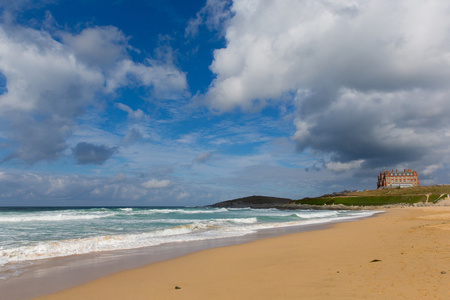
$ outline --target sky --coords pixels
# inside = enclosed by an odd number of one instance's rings
[[[197,206],[252,195],[263,195],[297,199],[345,190],[375,189],[380,170],[416,169],[422,185],[449,184],[450,143],[450,2],[446,0],[161,0],[15,0],[0,0],[0,206]]]

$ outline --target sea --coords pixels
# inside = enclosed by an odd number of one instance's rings
[[[178,244],[198,241],[215,240],[233,237],[242,237],[262,230],[346,221],[373,215],[376,211],[322,210],[289,210],[237,208],[187,207],[131,207],[69,208],[54,207],[38,208],[0,208],[0,282],[26,273],[32,266],[40,261],[87,254],[144,248],[150,250],[161,245]]]

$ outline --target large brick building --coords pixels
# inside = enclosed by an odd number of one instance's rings
[[[392,170],[391,172],[383,170],[378,177],[377,188],[388,187],[405,187],[420,186],[419,181],[416,170],[410,170],[404,169],[404,171]]]

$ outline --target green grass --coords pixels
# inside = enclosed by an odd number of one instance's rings
[[[295,203],[300,204],[320,205],[324,205],[341,204],[349,206],[371,206],[391,204],[404,203],[408,203],[410,204],[419,202],[423,202],[426,200],[426,196],[422,195],[420,196],[384,196],[350,197],[338,197],[316,198],[308,198],[300,200],[295,201]]]
[[[394,188],[390,189],[376,190],[349,193],[344,196],[335,196],[327,195],[315,198],[306,198],[294,201],[297,204],[322,205],[342,204],[349,206],[371,206],[395,204],[405,203],[406,204],[412,204],[426,201],[428,194],[429,196],[428,202],[436,203],[440,199],[442,194],[450,194],[450,185],[441,185],[437,186],[429,186],[405,188],[400,189]]]
[[[405,195],[418,195],[435,194],[439,195],[444,194],[450,194],[450,185],[435,185],[433,186],[424,186],[405,188],[388,188],[380,190],[372,190],[350,193],[346,195],[350,196],[382,196]]]
[[[429,196],[428,202],[432,202],[435,203],[439,200],[441,199],[441,195],[439,194],[433,194]]]

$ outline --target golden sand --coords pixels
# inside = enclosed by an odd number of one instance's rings
[[[386,213],[359,221],[336,224],[332,228],[289,235],[261,240],[245,244],[201,251],[190,255],[111,275],[59,293],[38,298],[43,299],[228,299],[450,299],[450,207],[427,207],[423,208],[404,208],[388,209]]]

